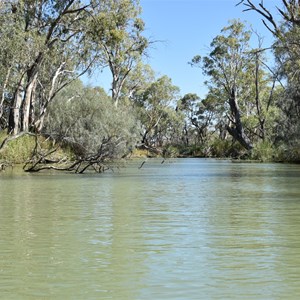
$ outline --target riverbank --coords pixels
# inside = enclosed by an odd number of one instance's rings
[[[42,136],[38,136],[31,134],[25,134],[17,138],[11,137],[2,132],[0,135],[0,171],[10,166],[17,165],[27,165],[27,171],[37,171],[41,169],[54,169],[70,171],[69,166],[78,159],[70,147],[57,144],[53,141]],[[206,158],[229,159],[236,163],[278,162],[279,163],[299,163],[300,161],[297,157],[300,156],[296,148],[294,153],[283,153],[274,155],[270,149],[254,149],[251,155],[246,153],[226,156],[222,155],[208,155],[202,152],[200,147],[190,147],[188,148],[171,146],[163,150],[140,148],[134,149],[129,153],[121,158],[125,159],[154,158],[160,157],[165,158]],[[114,158],[110,160],[102,161],[97,166],[99,173],[110,166],[114,162],[120,158]],[[77,166],[81,166],[84,170],[90,166],[93,167],[93,162],[89,162],[79,161]],[[29,169],[33,166],[37,166],[36,168]],[[294,159],[286,159],[289,157]],[[70,169],[73,171],[75,167]],[[4,142],[8,140],[9,138],[9,142]],[[219,154],[223,152],[221,150]]]

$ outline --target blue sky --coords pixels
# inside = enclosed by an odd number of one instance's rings
[[[196,93],[201,97],[205,97],[206,89],[203,83],[205,80],[200,69],[191,67],[188,63],[196,54],[204,55],[208,53],[208,47],[214,37],[219,34],[222,28],[228,25],[228,21],[234,19],[239,19],[248,23],[264,37],[264,47],[269,46],[272,40],[271,35],[262,23],[259,15],[254,12],[243,12],[243,6],[234,6],[239,0],[139,0],[143,10],[142,17],[146,25],[146,29],[145,34],[153,40],[160,41],[153,45],[149,51],[149,58],[145,61],[150,64],[158,76],[168,75],[172,80],[173,84],[180,88],[182,96],[187,93]],[[97,76],[97,82],[108,91],[110,78],[108,72],[103,72]],[[264,0],[265,6],[274,9],[276,4],[280,6],[281,0]],[[254,3],[259,3],[261,0],[253,0]]]

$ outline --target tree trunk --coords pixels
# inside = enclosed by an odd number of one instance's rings
[[[8,84],[9,79],[11,71],[11,69],[13,68],[9,67],[7,72],[5,80],[3,84],[3,85],[2,89],[0,86],[1,92],[0,109],[0,118],[1,120],[4,111],[3,106],[5,98],[5,91]]]
[[[256,57],[255,64],[256,65],[255,70],[255,100],[257,113],[260,127],[259,130],[259,135],[260,137],[264,142],[265,138],[265,127],[264,129],[265,118],[262,113],[262,107],[260,99],[260,95],[259,82],[260,84],[259,77],[259,70],[260,66],[259,61],[259,55],[260,54],[256,53]]]
[[[227,125],[227,129],[230,135],[232,135],[245,149],[250,150],[254,147],[253,146],[250,140],[245,133],[244,130],[241,120],[240,111],[237,101],[236,96],[235,88],[232,88],[230,97],[229,101],[232,117],[233,115],[234,123],[234,127]]]
[[[188,128],[186,121],[183,129],[183,141],[185,146],[187,147],[189,146],[189,142],[188,129]]]
[[[35,115],[36,99],[36,93],[37,81],[37,77],[34,82],[34,85],[32,91],[30,106],[29,117],[29,127],[32,129],[35,121]]]
[[[20,131],[20,110],[22,102],[23,82],[23,77],[22,77],[15,91],[14,96],[13,104],[11,108],[10,109],[9,120],[8,133],[14,135],[18,134]]]
[[[22,104],[22,125],[21,128],[23,129],[21,130],[26,132],[29,131],[30,120],[30,116],[31,106],[32,102],[34,102],[33,98],[35,95],[34,89],[36,87],[37,73],[32,77],[34,78],[29,78],[29,81],[26,87],[24,98],[24,100]]]
[[[120,89],[119,84],[120,86],[119,80],[120,82],[119,76],[115,74],[113,74],[112,89],[112,98],[114,102],[116,108],[118,105],[120,93]]]
[[[40,133],[42,131],[44,124],[45,115],[46,111],[46,108],[45,108],[42,114],[37,121],[37,122],[34,123],[34,126],[37,133]]]

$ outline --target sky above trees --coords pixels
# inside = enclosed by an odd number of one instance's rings
[[[239,19],[247,22],[252,25],[253,29],[260,33],[264,38],[263,46],[268,47],[272,41],[272,36],[262,23],[259,15],[254,12],[243,12],[244,6],[235,7],[239,0],[141,0],[142,12],[142,17],[146,24],[146,34],[151,40],[156,41],[149,49],[149,55],[145,62],[149,63],[158,76],[166,75],[172,79],[173,83],[179,87],[182,95],[189,93],[197,93],[200,97],[204,97],[206,93],[206,88],[204,85],[205,78],[200,69],[192,68],[188,63],[196,54],[207,55],[209,45],[214,37],[219,34],[222,28],[228,25],[228,21],[234,19]],[[99,85],[109,90],[111,81],[109,72],[104,72],[92,75],[94,76],[86,81],[93,85]],[[281,6],[281,0],[264,0],[265,6],[270,8],[276,18],[275,5]],[[255,0],[256,3],[260,2]]]

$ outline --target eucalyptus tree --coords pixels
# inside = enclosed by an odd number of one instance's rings
[[[190,137],[192,137],[193,136],[191,128],[192,125],[195,120],[196,110],[197,112],[197,107],[200,101],[199,95],[190,93],[185,95],[178,101],[177,108],[177,110],[179,110],[183,112],[185,116],[185,120],[182,135],[182,141],[185,147],[190,145]]]
[[[180,100],[178,104],[178,108],[184,112],[185,116],[185,120],[183,140],[186,146],[188,146],[192,143],[196,146],[208,146],[208,137],[216,130],[212,127],[216,126],[220,119],[217,117],[218,109],[218,105],[217,98],[212,96],[212,94],[207,95],[205,99],[200,99],[198,95],[189,93],[185,95]]]
[[[210,88],[215,87],[220,89],[223,93],[224,106],[228,107],[227,113],[228,121],[227,128],[228,132],[248,150],[252,149],[253,145],[245,131],[242,121],[242,114],[240,106],[240,102],[243,101],[240,94],[241,89],[243,84],[242,80],[244,77],[243,75],[247,69],[249,58],[249,52],[250,48],[249,44],[250,36],[250,32],[244,30],[244,25],[237,21],[233,21],[229,26],[222,29],[223,35],[219,35],[214,38],[210,46],[211,46],[212,50],[209,55],[203,58],[203,64],[202,66],[204,73],[210,77]],[[192,64],[200,64],[200,56],[195,56],[192,61]]]
[[[278,138],[288,144],[296,142],[297,146],[299,146],[300,134],[300,80],[299,72],[300,62],[300,46],[299,42],[300,34],[300,27],[298,26],[291,28],[284,26],[286,31],[284,35],[284,39],[278,39],[275,44],[274,52],[276,57],[277,65],[282,81],[285,82],[284,87],[284,92],[277,103],[283,114],[278,126],[281,130],[278,133]]]
[[[12,8],[9,2],[5,1],[6,2],[1,2],[0,11],[0,60],[0,90],[1,94],[0,107],[0,120],[2,129],[7,128],[8,118],[8,112],[10,104],[13,98],[13,90],[17,80],[19,70],[26,61],[27,48],[22,35],[17,25],[19,19],[12,12]]]
[[[259,55],[262,51],[259,49],[252,49],[249,42],[251,37],[251,32],[245,29],[245,25],[239,21],[234,20],[220,32],[223,34],[216,36],[211,43],[211,52],[205,57],[195,56],[192,61],[192,65],[200,65],[204,72],[209,78],[207,82],[209,90],[209,95],[217,97],[223,106],[223,110],[226,115],[227,120],[225,124],[226,128],[230,135],[242,145],[246,150],[251,150],[256,137],[264,139],[265,134],[264,125],[265,121],[266,101],[270,101],[270,97],[266,92],[275,87],[270,86],[271,79],[265,71],[261,64],[262,59]],[[253,122],[249,122],[252,118]]]
[[[93,67],[108,65],[112,73],[112,96],[117,106],[122,88],[129,73],[145,51],[148,45],[148,41],[142,34],[144,27],[143,21],[139,18],[140,8],[137,1],[123,0],[93,0],[89,1],[79,0],[17,0],[3,0],[0,7],[0,18],[1,50],[0,59],[1,67],[0,83],[1,88],[0,109],[0,126],[8,128],[8,132],[15,135],[22,131],[30,130],[40,132],[43,127],[45,116],[49,105],[60,91],[75,79]]]
[[[171,79],[164,75],[153,82],[143,91],[136,94],[134,99],[136,107],[137,115],[140,120],[143,127],[141,134],[141,145],[147,148],[155,148],[163,146],[167,143],[170,143],[174,134],[174,130],[181,128],[183,120],[181,113],[175,110],[177,101],[179,100],[179,88],[173,85]]]
[[[134,107],[134,101],[138,96],[138,95],[142,93],[156,80],[155,77],[155,72],[151,67],[150,65],[146,64],[145,64],[141,61],[139,61],[131,71],[128,75],[127,79],[124,83],[121,94],[121,98],[127,99],[132,101],[130,102]]]
[[[98,63],[101,67],[109,67],[112,76],[111,91],[112,98],[117,107],[121,95],[122,89],[129,74],[146,52],[149,42],[147,38],[143,35],[144,27],[144,21],[140,18],[141,8],[138,0],[98,0],[100,3],[97,13],[91,20],[90,25],[90,32],[94,51],[97,53]]]
[[[11,85],[11,94],[14,95],[10,105],[9,122],[9,132],[16,134],[21,131],[27,131],[34,126],[34,119],[35,109],[39,106],[43,112],[51,99],[52,99],[56,89],[62,87],[62,81],[66,81],[66,74],[70,75],[69,70],[75,68],[76,63],[72,61],[75,57],[74,53],[83,53],[82,45],[84,22],[89,15],[90,3],[84,3],[79,0],[58,1],[42,0],[21,0],[17,1],[9,0],[5,2],[5,9],[1,9],[0,16],[6,20],[2,26],[8,26],[12,38],[18,47],[12,55],[11,66],[15,81]],[[45,93],[45,83],[48,87],[48,99],[41,99],[37,96],[38,86]],[[42,101],[36,107],[36,100]],[[72,48],[73,55],[67,52]],[[42,80],[40,74],[43,73]],[[8,49],[8,46],[3,49]]]
[[[276,61],[276,67],[281,83],[282,93],[277,104],[282,112],[281,117],[277,122],[276,131],[278,141],[283,141],[286,145],[290,145],[295,148],[299,147],[300,131],[300,91],[299,87],[300,81],[299,71],[300,61],[300,46],[299,42],[300,32],[300,2],[292,0],[282,1],[281,7],[276,7],[277,14],[271,13],[271,9],[265,5],[262,1],[258,1],[244,0],[237,3],[244,5],[245,11],[251,10],[256,12],[261,16],[264,23],[273,35],[275,40],[272,46]]]

